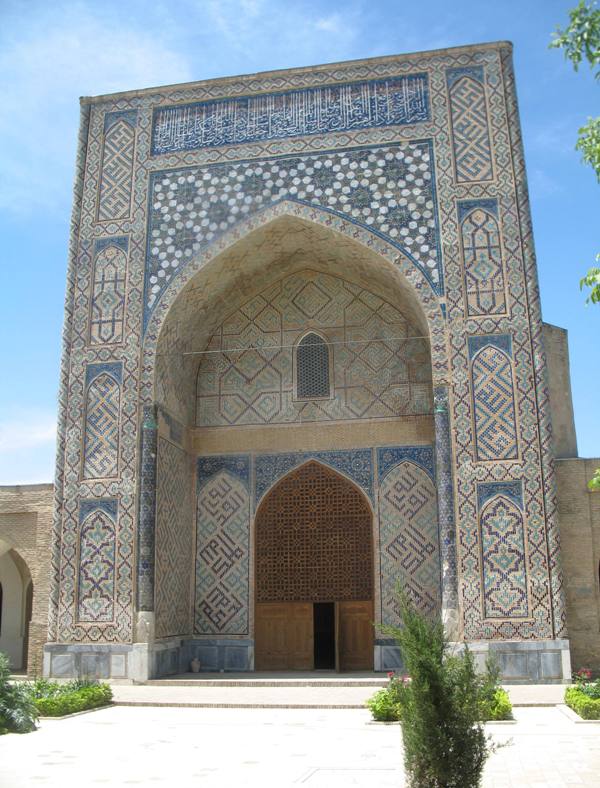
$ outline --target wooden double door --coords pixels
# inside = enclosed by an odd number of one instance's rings
[[[373,601],[340,601],[336,602],[279,602],[257,603],[255,613],[255,670],[298,670],[331,669],[342,671],[372,670],[374,648]]]

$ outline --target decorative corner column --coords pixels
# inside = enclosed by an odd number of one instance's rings
[[[435,386],[434,391],[435,457],[436,466],[437,498],[441,562],[442,620],[447,637],[452,642],[458,642],[460,633],[456,552],[456,535],[454,509],[452,459],[447,386]]]
[[[136,601],[137,618],[136,623],[135,642],[150,643],[154,641],[154,603],[156,494],[157,430],[156,409],[153,405],[144,407],[142,425],[140,471],[140,502],[137,534]]]

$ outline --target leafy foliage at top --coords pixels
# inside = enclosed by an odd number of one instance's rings
[[[577,7],[569,11],[570,25],[564,30],[558,28],[550,45],[551,48],[563,49],[565,57],[573,63],[574,70],[578,71],[581,62],[586,59],[592,70],[598,68],[595,74],[596,79],[600,78],[600,10],[596,8],[596,2],[586,3],[585,0],[580,0]]]
[[[570,24],[563,30],[558,29],[549,47],[563,49],[566,58],[572,62],[576,72],[583,61],[587,61],[596,79],[600,79],[600,10],[594,0],[587,2],[581,0],[577,6],[569,11]],[[591,166],[600,182],[600,117],[588,119],[588,123],[580,128],[576,149],[581,153],[583,162]],[[590,293],[586,301],[595,304],[600,303],[600,269],[593,266],[580,281],[580,288],[589,287]],[[600,260],[599,254],[596,260]]]

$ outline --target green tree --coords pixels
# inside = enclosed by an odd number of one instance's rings
[[[476,673],[473,656],[467,647],[459,653],[453,653],[447,640],[442,623],[437,616],[426,616],[415,607],[407,596],[398,588],[398,605],[402,624],[400,628],[385,626],[380,629],[395,638],[401,650],[404,667],[411,679],[398,687],[407,786],[411,788],[476,788],[480,785],[484,766],[488,757],[497,747],[485,733],[482,721],[487,718],[493,694],[497,685],[497,674],[489,671],[482,677]]]
[[[572,62],[575,72],[583,62],[587,61],[595,79],[600,80],[600,10],[594,0],[587,2],[580,0],[579,5],[569,11],[569,25],[563,30],[558,28],[550,44],[551,48],[562,49],[566,58]],[[588,118],[588,122],[580,128],[576,148],[582,155],[582,160],[591,166],[600,182],[600,117]],[[590,291],[587,301],[593,303],[600,303],[600,267],[592,267],[580,281],[580,288],[588,287]],[[600,264],[600,254],[596,259]]]
[[[594,0],[587,2],[580,0],[579,5],[569,11],[569,25],[563,30],[558,28],[549,47],[563,50],[566,58],[571,61],[576,72],[582,63],[587,61],[595,79],[600,80],[600,10]],[[582,155],[582,161],[592,167],[600,184],[600,117],[588,118],[588,123],[580,128],[576,148]],[[580,288],[590,288],[586,303],[600,304],[600,266],[593,266],[580,281]],[[600,469],[597,469],[588,485],[591,490],[600,490]],[[595,258],[600,265],[600,253]]]

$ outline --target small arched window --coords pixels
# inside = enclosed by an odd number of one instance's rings
[[[298,399],[329,398],[330,394],[329,351],[327,344],[323,338],[315,333],[310,333],[302,338],[296,349],[296,395]]]

